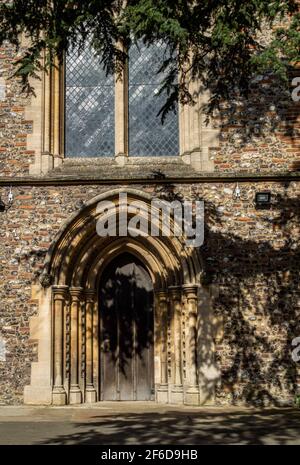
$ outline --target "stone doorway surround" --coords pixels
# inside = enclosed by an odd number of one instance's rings
[[[114,202],[117,212],[123,207],[119,205],[119,193],[125,189],[117,189],[102,194],[93,199],[78,213],[71,218],[56,237],[46,259],[45,272],[41,280],[42,284],[33,286],[33,297],[39,298],[39,314],[31,319],[31,337],[38,340],[38,361],[31,364],[31,384],[24,388],[24,402],[28,404],[60,405],[98,402],[100,398],[99,367],[99,331],[98,294],[100,275],[110,261],[122,253],[129,252],[143,263],[152,279],[154,290],[154,368],[155,400],[160,403],[198,405],[214,402],[214,389],[220,375],[214,361],[214,348],[215,326],[211,306],[209,289],[200,286],[201,258],[198,249],[184,246],[182,237],[152,237],[99,237],[96,232],[97,206],[100,201],[107,200]],[[126,189],[128,201],[137,201],[149,205],[152,199],[150,195],[135,189]]]

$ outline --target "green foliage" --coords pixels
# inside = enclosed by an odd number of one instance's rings
[[[7,40],[20,47],[20,38],[24,36],[30,39],[30,45],[16,65],[16,74],[21,77],[25,89],[32,91],[28,78],[36,76],[39,69],[52,67],[56,56],[60,61],[68,49],[76,45],[83,47],[88,37],[108,73],[121,70],[126,60],[126,53],[119,47],[122,42],[127,48],[133,40],[142,39],[147,45],[161,39],[170,47],[171,58],[163,62],[161,66],[169,72],[162,86],[167,92],[168,98],[161,111],[162,119],[178,98],[185,104],[194,101],[188,91],[188,83],[190,79],[200,78],[204,88],[209,88],[212,96],[207,109],[212,112],[233,90],[247,97],[251,77],[257,73],[272,72],[287,86],[290,66],[300,62],[300,14],[295,0],[166,0],[128,0],[125,9],[123,0],[68,1],[64,0],[12,0],[0,2],[0,44]],[[268,41],[261,40],[261,34],[270,30]]]

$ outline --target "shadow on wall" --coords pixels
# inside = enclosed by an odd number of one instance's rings
[[[205,243],[202,249],[202,254],[207,267],[207,274],[212,283],[219,284],[219,293],[214,299],[214,314],[222,320],[223,336],[216,344],[217,362],[222,370],[222,380],[217,389],[217,397],[220,401],[229,400],[234,404],[242,400],[252,405],[274,404],[283,400],[293,400],[299,386],[300,366],[292,360],[292,340],[300,334],[299,307],[299,285],[300,279],[299,268],[300,258],[299,239],[300,199],[277,195],[274,201],[271,216],[267,211],[253,220],[252,231],[256,229],[256,220],[265,226],[266,237],[270,236],[268,230],[279,240],[254,240],[241,238],[233,232],[222,233],[211,227],[212,222],[224,224],[225,218],[221,219],[213,205],[208,204]]]
[[[248,91],[248,98],[237,98],[233,90],[226,103],[222,104],[220,109],[221,121],[224,128],[230,128],[236,124],[240,137],[241,146],[249,141],[249,136],[255,137],[263,137],[269,134],[275,133],[283,135],[290,138],[295,141],[299,136],[299,132],[297,122],[297,117],[299,114],[299,104],[292,99],[292,94],[294,86],[287,90],[285,86],[277,80],[275,76],[266,74],[266,76],[256,76],[250,83]],[[291,71],[290,80],[292,83],[293,78],[299,74],[297,70]]]
[[[228,229],[228,216],[223,215],[212,201],[206,201],[205,241],[200,251],[205,267],[205,280],[203,284],[208,290],[215,285],[219,290],[212,298],[212,305],[216,321],[222,321],[223,335],[217,337],[211,332],[216,328],[206,326],[206,344],[199,340],[199,344],[203,349],[199,356],[201,365],[213,366],[217,364],[223,374],[216,388],[216,402],[237,404],[243,402],[253,405],[275,404],[284,400],[292,401],[298,390],[300,364],[293,361],[291,356],[293,339],[300,335],[299,304],[299,267],[300,259],[299,234],[300,200],[287,194],[287,186],[283,185],[284,194],[275,196],[271,209],[252,216],[248,225],[249,234],[243,237]],[[203,386],[203,394],[209,398],[215,389],[215,379]],[[167,186],[167,198],[172,201],[172,188],[177,199],[173,186]],[[251,237],[251,232],[255,235],[257,231],[257,221],[262,228],[259,238]],[[201,198],[200,186],[193,194],[194,198]],[[93,227],[93,218],[87,218],[86,223]],[[212,357],[214,346],[216,355]]]
[[[210,201],[205,200],[205,240],[201,250],[205,270],[203,284],[210,295],[214,316],[214,325],[205,325],[206,319],[200,316],[199,348],[199,364],[210,369],[217,365],[221,372],[221,380],[216,384],[216,378],[208,379],[202,389],[202,396],[210,398],[216,388],[216,402],[221,403],[260,405],[278,404],[283,401],[292,402],[299,388],[300,380],[300,363],[295,363],[292,359],[292,340],[300,334],[299,306],[300,288],[300,258],[299,237],[300,201],[298,197],[291,198],[287,193],[288,184],[283,185],[285,195],[278,194],[274,196],[271,209],[253,215],[254,206],[244,205],[253,211],[249,221],[247,237],[238,236],[236,231],[229,231],[228,216],[218,210],[216,205]],[[172,197],[171,192],[174,187],[167,186],[168,199]],[[258,221],[260,225],[259,239],[255,240]],[[201,198],[200,194],[194,191],[194,199]],[[221,332],[217,330],[218,326],[223,328]],[[211,357],[215,349],[215,357]],[[212,289],[217,289],[215,295]],[[178,197],[175,191],[174,198]]]

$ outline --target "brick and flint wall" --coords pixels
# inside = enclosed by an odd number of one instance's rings
[[[204,199],[206,208],[205,239],[201,251],[205,267],[205,285],[215,289],[212,295],[214,315],[221,323],[221,329],[215,339],[216,362],[223,375],[217,389],[217,401],[222,403],[247,401],[253,403],[292,400],[298,388],[300,365],[292,361],[292,339],[300,335],[299,246],[299,204],[300,184],[294,181],[288,182],[245,182],[240,184],[241,198],[234,200],[233,195],[236,183],[223,182],[164,186],[168,193],[183,195],[185,199]],[[110,186],[82,186],[14,187],[15,200],[11,209],[0,216],[0,338],[5,341],[5,360],[0,361],[0,403],[22,403],[24,385],[29,384],[30,363],[37,359],[37,347],[34,340],[30,340],[29,327],[29,318],[38,313],[38,301],[32,300],[31,291],[32,284],[37,282],[43,268],[44,258],[55,235],[72,214],[81,210],[86,202],[102,192],[109,190]],[[256,210],[254,202],[255,191],[272,191],[272,206],[270,210]],[[162,185],[141,184],[135,188],[160,196]]]
[[[299,241],[300,189],[299,176],[299,102],[293,102],[289,94],[275,91],[272,83],[267,78],[261,78],[254,83],[252,95],[247,102],[232,102],[224,106],[220,115],[220,146],[209,151],[214,164],[214,175],[221,175],[220,179],[213,182],[205,182],[205,178],[174,182],[173,186],[166,185],[165,189],[181,194],[187,199],[204,199],[206,208],[205,241],[201,249],[206,279],[203,285],[212,287],[213,310],[223,329],[215,338],[216,361],[221,372],[221,378],[216,391],[216,399],[218,403],[239,402],[259,403],[291,401],[299,390],[300,380],[300,364],[293,361],[291,355],[293,338],[300,336]],[[45,256],[56,233],[73,213],[80,210],[83,204],[110,187],[96,184],[60,185],[58,181],[52,185],[31,185],[28,181],[20,186],[13,182],[29,175],[29,168],[36,154],[28,146],[27,140],[33,129],[32,121],[26,119],[26,108],[30,99],[22,93],[19,81],[9,78],[13,69],[14,51],[6,44],[0,50],[0,191],[2,198],[6,200],[10,179],[13,185],[14,203],[10,210],[0,215],[0,404],[17,404],[23,402],[23,389],[29,382],[31,362],[37,359],[37,343],[29,335],[29,318],[38,313],[38,302],[32,299],[31,289],[42,271]],[[256,210],[254,202],[255,192],[271,191],[273,204],[269,210]],[[155,194],[163,185],[146,181],[134,187]],[[247,173],[275,175],[272,181],[247,179]],[[245,177],[240,183],[241,197],[235,200],[233,195],[240,173]],[[276,179],[276,175],[284,173],[287,177]],[[177,176],[184,176],[184,168]],[[294,178],[287,175],[295,172]]]

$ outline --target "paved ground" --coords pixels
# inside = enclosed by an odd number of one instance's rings
[[[82,406],[77,408],[67,407],[0,407],[0,444],[51,444],[55,445],[62,444],[103,444],[107,445],[118,444],[159,444],[163,445],[206,444],[300,444],[300,410],[288,408],[282,409],[250,409],[234,407],[230,408],[198,408],[163,406],[152,403],[139,402],[131,403],[111,403],[103,402],[90,407]]]

